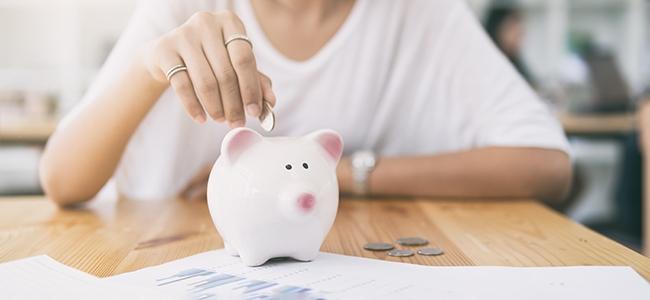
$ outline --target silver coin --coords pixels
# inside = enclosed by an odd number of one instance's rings
[[[444,254],[444,252],[441,248],[435,247],[431,247],[433,248],[422,248],[417,251],[417,252],[419,255],[430,256],[436,256]]]
[[[389,257],[390,256],[399,257],[406,257],[413,256],[414,254],[414,252],[410,250],[404,249],[394,249],[388,252]]]
[[[395,242],[403,246],[421,246],[426,245],[430,242],[428,240],[418,237],[404,237],[397,239]]]
[[[365,250],[374,251],[385,251],[393,249],[394,247],[392,244],[388,243],[384,243],[378,242],[380,243],[368,243],[363,246],[363,247]]]
[[[261,127],[266,131],[269,132],[273,130],[275,126],[275,116],[269,102],[264,100],[263,103],[262,113],[260,114],[259,119]]]

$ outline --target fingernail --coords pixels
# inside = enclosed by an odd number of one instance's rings
[[[246,107],[247,112],[252,116],[257,117],[259,116],[261,112],[260,108],[258,104],[252,103],[253,104],[248,104]]]
[[[221,123],[225,122],[225,118],[223,117],[219,117],[214,120],[218,122]]]
[[[201,124],[202,124],[206,121],[206,117],[202,114],[200,114],[194,117],[195,121],[196,121]]]
[[[242,120],[238,120],[230,123],[230,127],[233,128],[243,127],[245,124],[246,123]]]

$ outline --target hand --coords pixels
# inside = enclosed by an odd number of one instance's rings
[[[185,65],[188,70],[177,73],[171,77],[170,84],[181,101],[186,111],[195,121],[202,123],[206,121],[206,114],[216,121],[221,122],[227,121],[232,128],[245,125],[244,107],[249,115],[257,117],[261,114],[263,99],[275,106],[275,99],[269,78],[257,70],[256,61],[250,44],[242,40],[234,40],[225,47],[225,41],[234,34],[246,34],[244,26],[239,17],[229,10],[218,12],[196,12],[187,22],[149,44],[144,50],[143,54],[146,67],[154,80],[167,83],[166,72],[177,65]]]
[[[208,180],[213,164],[207,164],[198,170],[194,177],[192,178],[181,192],[179,196],[184,199],[189,200],[207,200],[207,184]]]
[[[352,173],[351,163],[349,157],[342,157],[339,162],[336,170],[339,188],[339,194],[346,194],[352,191],[353,178]]]

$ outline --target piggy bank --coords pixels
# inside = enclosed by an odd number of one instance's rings
[[[342,152],[343,143],[339,134],[331,130],[322,130],[300,137],[280,137],[266,138],[247,128],[232,129],[224,138],[221,147],[221,153],[210,173],[207,190],[208,206],[214,223],[224,242],[225,250],[232,255],[239,256],[247,266],[259,266],[271,258],[289,257],[302,261],[309,261],[315,258],[324,239],[333,224],[338,209],[338,184],[335,170]]]

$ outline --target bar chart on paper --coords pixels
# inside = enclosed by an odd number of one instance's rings
[[[186,294],[191,299],[395,299],[421,299],[425,298],[458,299],[613,299],[617,298],[634,299],[650,299],[650,285],[631,268],[610,266],[596,267],[538,267],[524,268],[502,267],[433,267],[391,262],[332,254],[322,252],[313,262],[300,262],[289,260],[272,261],[258,267],[248,267],[242,264],[238,257],[231,257],[221,250],[203,253],[157,266],[119,275],[105,279],[110,282],[157,289],[169,292]]]
[[[170,291],[187,293],[191,299],[210,299],[225,298],[250,299],[333,299],[360,298],[371,295],[375,298],[387,297],[391,295],[416,296],[426,291],[409,281],[401,279],[400,275],[374,278],[361,275],[372,271],[376,266],[373,260],[364,259],[360,262],[355,258],[331,254],[321,253],[316,261],[307,263],[288,260],[273,260],[259,267],[248,267],[243,265],[239,258],[228,256],[224,251],[214,251],[197,255],[169,263],[109,278],[111,281],[170,290]]]
[[[215,299],[219,296],[224,295],[239,295],[246,299],[265,299],[275,297],[284,297],[294,295],[301,295],[301,299],[319,299],[312,289],[298,286],[284,285],[274,282],[263,280],[248,279],[244,277],[197,268],[190,268],[192,269],[182,270],[171,276],[157,279],[157,286],[161,287],[171,285],[179,285],[194,299]]]

